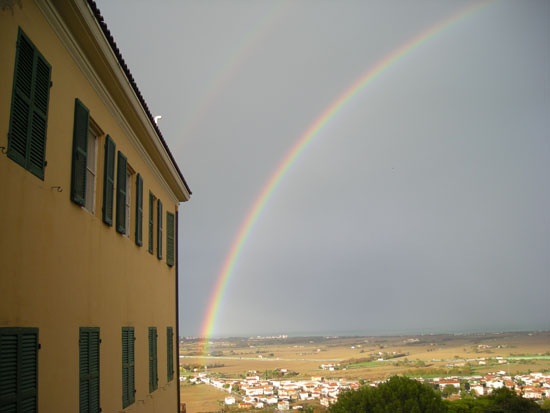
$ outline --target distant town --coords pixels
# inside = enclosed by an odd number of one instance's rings
[[[224,399],[224,405],[245,409],[275,406],[282,411],[292,409],[299,410],[304,408],[304,402],[317,401],[322,406],[328,407],[338,401],[338,397],[343,391],[356,390],[363,385],[376,387],[386,380],[374,381],[348,381],[341,379],[333,379],[327,380],[321,376],[314,376],[309,380],[301,380],[283,379],[288,370],[281,369],[277,372],[282,378],[262,380],[256,371],[251,371],[248,376],[240,380],[211,377],[206,373],[200,372],[190,377],[181,376],[180,381],[212,386],[229,394]],[[550,397],[550,374],[534,373],[519,375],[509,375],[506,371],[502,370],[487,374],[463,377],[458,376],[438,377],[428,379],[422,378],[415,378],[420,382],[428,384],[441,391],[444,398],[451,400],[460,399],[464,393],[476,396],[483,396],[491,394],[493,390],[505,387],[527,399],[538,400]],[[334,369],[332,365],[321,365],[321,369]],[[486,360],[479,360],[480,364]]]

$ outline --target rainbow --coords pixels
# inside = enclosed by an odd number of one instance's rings
[[[204,339],[204,355],[207,355],[209,345],[208,338],[212,336],[214,330],[216,319],[225,290],[248,238],[263,209],[286,174],[298,157],[333,117],[341,111],[345,105],[390,67],[418,48],[427,41],[466,17],[471,15],[494,0],[486,2],[477,2],[471,5],[419,34],[386,56],[361,76],[350,86],[329,106],[322,113],[299,138],[280,163],[263,188],[248,212],[244,221],[241,225],[237,235],[233,242],[219,274],[209,303],[201,331],[201,335]]]
[[[290,0],[274,2],[263,18],[258,20],[250,31],[244,37],[245,40],[234,51],[227,60],[227,62],[219,68],[206,90],[202,97],[194,107],[194,109],[184,127],[181,134],[184,139],[191,138],[196,128],[202,123],[210,108],[230,82],[237,72],[239,68],[245,63],[262,44],[262,40],[268,36],[281,18],[288,14],[291,8],[295,3]]]

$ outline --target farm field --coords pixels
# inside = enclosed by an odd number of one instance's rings
[[[439,370],[453,372],[457,374],[480,374],[497,370],[504,370],[512,374],[526,371],[550,370],[550,332],[517,333],[513,332],[458,335],[430,335],[381,337],[309,337],[278,339],[237,339],[215,340],[210,347],[208,356],[201,356],[202,344],[198,341],[184,341],[180,347],[180,364],[195,368],[207,365],[209,374],[215,373],[224,377],[239,377],[253,370],[263,373],[267,370],[286,369],[297,373],[296,377],[322,376],[326,378],[367,379],[379,379],[398,374],[418,375],[434,373],[441,376]],[[320,364],[341,364],[333,371],[320,369]],[[497,357],[510,358],[506,363],[496,361]],[[487,365],[478,364],[481,358],[487,359]],[[187,369],[187,374],[193,373]]]
[[[219,400],[223,401],[227,393],[218,390],[211,386],[203,385],[181,385],[181,400],[186,403],[186,413],[211,412],[216,412],[220,410]]]

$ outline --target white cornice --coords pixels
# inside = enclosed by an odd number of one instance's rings
[[[76,40],[53,5],[49,0],[34,0],[38,7],[66,49],[124,132],[131,143],[169,195],[175,204],[180,202],[160,171],[147,152],[109,92],[92,66]],[[132,104],[141,121],[146,127],[148,133],[183,194],[186,202],[191,196],[182,181],[165,148],[153,127],[133,88],[129,82],[114,53],[106,39],[93,14],[85,0],[76,0],[76,4],[79,12],[84,19],[107,62],[117,77],[117,81]]]

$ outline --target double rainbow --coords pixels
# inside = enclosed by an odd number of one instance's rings
[[[320,115],[299,138],[274,171],[249,210],[244,221],[241,225],[237,235],[233,242],[219,274],[208,307],[201,331],[201,337],[205,338],[204,347],[204,356],[208,351],[208,338],[212,336],[220,307],[226,288],[246,242],[254,226],[265,206],[293,163],[332,118],[337,114],[360,92],[393,65],[415,50],[430,39],[487,5],[493,0],[486,2],[477,2],[473,4],[422,32],[386,56],[361,76],[350,86],[328,107]]]

